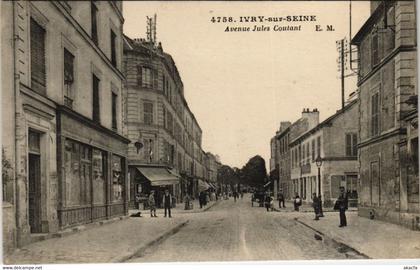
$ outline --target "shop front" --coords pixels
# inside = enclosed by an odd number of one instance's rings
[[[181,188],[180,177],[176,174],[165,167],[132,166],[130,166],[130,175],[132,182],[132,189],[131,193],[134,198],[138,197],[138,202],[143,205],[143,209],[146,209],[148,206],[148,198],[152,190],[156,191],[155,192],[155,202],[158,208],[162,207],[162,200],[164,193],[166,189],[173,195],[173,205],[175,206],[179,196]],[[139,206],[134,203],[136,208]]]
[[[118,216],[122,216],[128,213],[127,175],[126,160],[126,151],[129,140],[114,132],[96,124],[72,111],[63,107],[58,109],[57,126],[57,137],[59,173],[59,198],[58,216],[60,228],[64,228]]]

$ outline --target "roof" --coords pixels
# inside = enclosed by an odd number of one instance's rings
[[[356,45],[360,44],[366,33],[370,32],[370,30],[377,21],[382,15],[382,12],[386,1],[382,1],[359,30],[353,38],[352,37],[351,43],[352,45]]]
[[[358,99],[355,99],[349,103],[343,108],[339,110],[334,114],[326,119],[315,127],[308,131],[304,133],[300,136],[298,137],[294,140],[289,143],[292,145],[301,141],[322,128],[329,125],[332,121],[340,115],[347,111],[352,107],[358,102]]]

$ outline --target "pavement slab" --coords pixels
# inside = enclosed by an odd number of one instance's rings
[[[47,264],[70,263],[104,263],[121,261],[125,257],[129,257],[140,249],[147,246],[158,238],[184,223],[189,219],[182,215],[171,218],[152,218],[148,217],[130,218],[109,224],[96,227],[70,235],[59,238],[54,238],[33,243],[16,250],[3,258],[6,264]]]
[[[322,233],[326,236],[338,242],[343,243],[364,254],[373,259],[416,259],[420,258],[420,231],[413,231],[401,226],[377,220],[371,220],[363,217],[359,217],[356,212],[346,212],[348,227],[338,227],[339,223],[339,215],[336,211],[335,213],[324,213],[325,217],[317,221],[313,220],[314,216],[302,214],[294,216],[299,220],[314,229]]]

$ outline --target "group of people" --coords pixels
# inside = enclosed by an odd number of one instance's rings
[[[168,217],[167,216],[170,218],[172,217],[171,213],[172,203],[172,195],[170,194],[168,189],[166,189],[164,194],[162,198],[162,204],[164,208],[164,217]],[[156,206],[155,191],[153,190],[152,189],[148,198],[148,202],[150,209],[150,213],[151,217],[157,217],[156,212]]]
[[[343,227],[347,226],[347,221],[345,211],[348,210],[348,199],[344,187],[340,187],[340,194],[334,205],[334,210],[339,210],[340,223],[339,227]],[[316,196],[316,193],[313,193],[312,198],[312,206],[314,210],[315,216],[314,220],[319,220],[320,217],[324,217],[323,213],[321,195]],[[273,210],[274,200],[272,196],[267,192],[264,198],[264,203],[267,211]],[[299,211],[299,208],[302,204],[302,200],[296,192],[293,202],[294,208],[295,211]],[[285,208],[285,198],[283,192],[280,190],[278,194],[279,208]]]

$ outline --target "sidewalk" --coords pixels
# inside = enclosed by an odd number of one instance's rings
[[[348,227],[339,228],[339,216],[338,212],[332,213],[329,212],[324,214],[326,216],[317,221],[313,220],[314,216],[307,213],[303,213],[296,218],[297,221],[322,234],[324,238],[329,238],[336,242],[344,244],[373,259],[416,259],[420,258],[420,231],[413,231],[397,225],[376,220],[372,220],[358,216],[356,212],[346,212]]]
[[[191,202],[193,202],[193,209],[189,210],[184,210],[186,204],[182,203],[178,203],[175,208],[171,208],[171,214],[173,215],[189,213],[197,213],[201,212],[206,211],[212,207],[218,202],[220,202],[220,200],[216,201],[211,201],[207,203],[207,205],[200,209],[199,203],[197,199]],[[150,217],[150,211],[149,209],[143,210],[145,209],[140,209],[141,214],[142,212],[142,216],[146,217]],[[164,216],[164,209],[160,208],[156,210],[157,217],[158,216]],[[139,210],[135,209],[131,209],[130,211],[129,209],[129,215],[136,213],[138,213]]]
[[[35,242],[15,251],[11,254],[5,255],[3,259],[5,264],[48,264],[52,263],[56,264],[61,263],[100,263],[121,262],[129,258],[155,242],[174,233],[188,222],[187,216],[182,215],[175,216],[171,219],[162,217],[158,218],[143,217],[141,218],[129,218],[102,226],[98,226],[70,235],[59,238],[54,238],[43,241]]]
[[[294,208],[293,203],[292,201],[286,201],[285,204],[286,208],[279,208],[279,205],[277,199],[274,203],[274,207],[275,211],[286,212],[294,212]],[[314,212],[314,208],[313,208],[311,203],[303,203],[299,208],[299,212]],[[335,212],[332,207],[323,207],[323,212]],[[347,211],[353,212],[357,212],[357,207],[349,207],[349,210]]]

